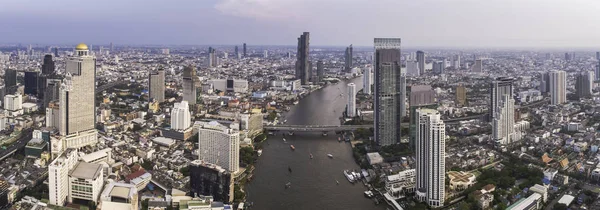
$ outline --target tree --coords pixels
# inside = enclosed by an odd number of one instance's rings
[[[564,204],[560,203],[559,204],[555,204],[553,208],[553,210],[567,210],[568,206]]]
[[[277,115],[275,112],[270,112],[267,118],[268,121],[274,121],[276,119]]]
[[[189,167],[185,166],[187,167],[183,167],[178,171],[180,172],[184,175],[182,176],[189,176],[190,172],[189,171]]]

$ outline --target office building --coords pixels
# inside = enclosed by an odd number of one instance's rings
[[[19,94],[15,95],[5,95],[4,100],[4,109],[7,111],[13,112],[22,111],[23,107],[22,105],[23,103],[22,96]]]
[[[566,102],[566,73],[563,71],[551,71],[550,73],[549,71],[550,88],[551,104],[554,105],[562,104]]]
[[[372,85],[372,69],[369,67],[364,70],[363,77],[363,93],[367,95],[371,95]]]
[[[408,60],[406,63],[406,74],[407,76],[416,77],[420,76],[420,71],[418,66],[418,62],[413,60]]]
[[[434,74],[439,75],[444,73],[444,63],[441,61],[434,61],[432,65],[432,70]]]
[[[264,49],[263,58],[268,58],[268,52],[269,51],[265,50]]]
[[[197,102],[200,93],[202,92],[198,90],[201,89],[201,84],[198,77],[196,75],[196,71],[195,67],[191,66],[188,66],[184,68],[183,73],[183,101],[187,101],[189,105],[195,105]]]
[[[138,210],[138,203],[139,199],[138,190],[135,185],[115,182],[111,182],[106,185],[100,196],[100,203],[98,206],[99,209],[118,210]]]
[[[414,107],[412,106],[417,106],[430,104],[435,103],[435,93],[430,85],[415,85],[410,88],[410,91],[409,106]]]
[[[509,95],[512,99],[513,95],[513,78],[501,77],[500,77],[490,83],[490,99],[489,112],[488,114],[490,117],[491,122],[496,115],[496,114],[498,107],[503,99],[505,95]]]
[[[97,203],[99,197],[101,192],[104,185],[104,177],[102,167],[102,165],[98,164],[83,162],[78,162],[73,169],[69,172],[69,193],[68,202],[72,203],[77,200],[82,200],[84,201]]]
[[[110,52],[114,52],[114,47],[112,41],[110,44]]]
[[[600,52],[596,52],[596,60],[600,61]]]
[[[565,61],[569,61],[573,59],[572,58],[571,54],[567,52],[566,54],[565,52],[565,56],[563,57],[565,57]]]
[[[61,82],[63,82],[59,79],[55,79],[45,78],[46,82],[46,86],[44,92],[43,103],[43,107],[46,108],[49,106],[50,102],[60,100],[60,94]]]
[[[229,203],[233,202],[234,196],[234,182],[231,173],[222,167],[200,160],[194,160],[189,164],[190,180],[190,189],[191,196],[212,196],[214,200]]]
[[[548,94],[550,90],[550,81],[549,72],[542,72],[540,76],[540,84],[539,89],[542,94]]]
[[[210,47],[209,46],[208,53],[208,67],[217,67],[219,65],[218,60],[218,58],[216,54],[216,50],[214,48]]]
[[[246,43],[243,43],[243,57],[247,57],[247,47]]]
[[[174,130],[185,130],[191,126],[191,115],[189,110],[189,106],[187,101],[183,101],[179,103],[175,103],[173,108],[171,112],[171,129]]]
[[[300,79],[302,85],[307,85],[309,81],[311,72],[309,57],[309,51],[310,36],[309,32],[305,32],[298,38],[297,55],[297,60],[295,66],[295,73],[296,79]]]
[[[575,89],[576,87],[576,96],[578,99],[587,98],[591,97],[592,93],[593,85],[594,72],[592,71],[585,71],[583,72],[582,72],[577,75]]]
[[[74,168],[77,163],[78,158],[77,151],[72,149],[68,149],[59,156],[53,161],[49,164],[48,169],[48,175],[49,197],[49,204],[59,206],[63,206],[67,200],[70,191],[69,186],[69,172]]]
[[[482,60],[480,59],[476,59],[474,65],[472,67],[472,72],[478,73],[483,72],[483,67]]]
[[[596,65],[595,66],[595,76],[594,81],[600,80],[600,62]]]
[[[249,85],[247,80],[243,79],[235,79],[229,78],[231,79],[212,79],[208,81],[208,84],[212,85],[214,90],[217,90],[223,92],[248,93],[246,92],[248,92]]]
[[[436,110],[428,109],[417,109],[416,145],[416,195],[417,199],[432,207],[440,207],[444,206],[445,196],[445,125],[441,118],[440,114]]]
[[[456,101],[457,105],[462,106],[468,105],[467,104],[467,92],[466,87],[462,84],[461,84],[456,87]]]
[[[350,46],[346,48],[345,53],[345,71],[348,72],[349,72],[352,67],[353,63],[353,47],[351,44]]]
[[[234,49],[234,52],[237,57],[239,54],[239,50],[237,44]]]
[[[7,181],[3,179],[0,179],[0,209],[9,209],[9,205],[12,203],[9,200],[9,194],[8,196],[11,187]]]
[[[318,62],[317,60],[317,81],[315,82],[322,82],[324,77],[324,70],[323,61],[319,60]]]
[[[423,75],[425,72],[425,53],[422,51],[417,51],[416,54],[418,66],[419,71],[419,75]]]
[[[163,68],[159,68],[158,70],[150,73],[149,76],[148,86],[149,88],[149,97],[150,101],[154,100],[157,102],[161,103],[165,101],[165,72]]]
[[[4,84],[6,88],[10,88],[16,86],[17,84],[17,70],[5,69],[4,80]]]
[[[351,83],[347,85],[348,95],[347,100],[346,111],[347,117],[355,117],[356,115],[356,87],[354,83]]]
[[[24,72],[24,93],[29,95],[33,95],[37,96],[38,92],[38,88],[39,72],[31,71],[26,71],[28,72]]]
[[[58,47],[55,47],[54,50],[54,55],[55,57],[59,57],[58,54],[59,54],[58,51]]]
[[[215,121],[198,124],[199,147],[198,151],[200,160],[215,164],[233,173],[237,172],[239,169],[239,132],[221,124]]]
[[[55,64],[53,60],[52,55],[48,55],[50,54],[44,56],[42,67],[42,74],[46,75],[50,75],[54,74],[55,70]]]
[[[454,64],[453,64],[455,69],[460,69],[461,63],[461,57],[460,55],[456,55],[454,60]]]
[[[406,93],[401,87],[401,79],[402,79],[400,62],[401,62],[401,38],[374,38],[375,58],[375,89],[374,106],[375,118],[374,122],[375,140],[379,145],[384,146],[396,144],[400,142],[400,126],[402,113],[401,112],[401,95]]]
[[[515,124],[514,115],[514,104],[515,102],[511,95],[504,94],[498,104],[498,106],[494,115],[492,123],[492,136],[497,145],[507,145],[512,143],[516,140],[514,128],[514,122]]]

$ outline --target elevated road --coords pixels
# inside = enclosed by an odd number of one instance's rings
[[[24,130],[23,130],[20,137],[18,137],[17,141],[14,142],[10,145],[6,146],[6,149],[0,149],[0,161],[4,160],[5,159],[16,152],[17,151],[22,148],[31,140],[32,136],[32,129],[26,129]]]
[[[283,131],[294,132],[298,131],[309,132],[317,132],[340,131],[352,131],[357,129],[362,128],[368,129],[373,127],[373,125],[277,125],[273,126],[265,126],[264,129],[268,131]]]
[[[102,86],[97,87],[95,93],[97,94],[102,92],[106,90],[115,86],[125,84],[130,83],[130,81],[124,80],[121,80],[117,81],[102,85]]]

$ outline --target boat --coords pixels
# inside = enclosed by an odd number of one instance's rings
[[[345,171],[343,172],[345,176],[348,180],[348,181],[352,183],[354,182],[354,178],[352,174],[347,170],[343,170]]]
[[[258,156],[260,157],[262,154],[262,149],[259,149],[257,152]]]
[[[358,173],[353,171],[351,172],[355,179],[356,181],[357,179],[357,181],[361,179],[361,175]]]
[[[283,141],[286,142],[286,140],[287,139],[283,138]]]
[[[291,187],[291,183],[289,182],[287,183],[286,183],[285,187],[286,189]]]
[[[328,154],[326,155],[330,158],[333,158],[333,155],[332,154]]]
[[[325,136],[329,135],[328,134],[324,132],[322,135]]]
[[[291,174],[292,170],[291,167],[288,166],[288,170]]]
[[[339,185],[339,181],[337,180],[336,179],[336,184]]]
[[[338,137],[338,142],[341,142],[341,137]]]
[[[297,101],[294,101],[293,104],[296,105],[300,102]]]
[[[310,157],[310,159],[313,159],[313,156],[311,152]]]
[[[293,150],[295,150],[295,147],[292,145],[290,145],[290,148]]]
[[[287,119],[286,121],[285,119],[283,123],[287,123]]]
[[[365,191],[364,193],[365,197],[370,198],[372,198],[374,195],[375,194],[371,191]]]

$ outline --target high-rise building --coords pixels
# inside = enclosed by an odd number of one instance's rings
[[[188,66],[184,68],[183,73],[183,101],[187,101],[189,105],[195,105],[197,101],[198,97],[198,95],[202,92],[198,92],[198,89],[202,87],[201,86],[199,79],[196,75],[196,71],[195,67],[191,66]]]
[[[44,56],[42,67],[42,74],[49,75],[54,74],[55,70],[55,64],[52,58],[52,55],[48,55],[50,54]]]
[[[234,184],[233,177],[229,171],[215,164],[208,163],[201,160],[194,160],[189,164],[190,178],[190,192],[194,197],[202,195],[207,196],[212,196],[215,201],[219,201],[229,203],[233,202],[234,196]]]
[[[420,76],[420,71],[418,66],[418,62],[414,60],[410,60],[406,61],[406,74],[407,76],[416,77]]]
[[[52,79],[46,78],[46,86],[43,99],[44,103],[44,107],[46,108],[48,107],[50,102],[60,100],[60,94],[61,80],[59,79]]]
[[[69,186],[69,172],[74,168],[77,163],[78,157],[77,151],[72,149],[68,149],[55,159],[48,166],[48,176],[49,198],[49,204],[57,206],[63,206],[67,200],[70,191]]]
[[[211,67],[215,67],[219,65],[218,62],[218,58],[216,54],[216,50],[214,48],[210,47],[209,46],[208,54],[209,52],[208,61],[208,66]]]
[[[511,95],[504,94],[499,102],[499,103],[492,121],[493,131],[492,133],[493,139],[498,145],[504,145],[513,143],[515,141],[514,122],[514,104],[515,102]]]
[[[379,145],[384,146],[396,144],[400,142],[400,126],[402,113],[401,112],[401,95],[406,93],[401,87],[401,81],[402,77],[401,72],[401,38],[374,38],[374,47],[376,56],[375,61],[375,70],[374,74],[375,78],[375,95],[374,104],[375,118],[374,122],[375,140]]]
[[[165,98],[165,72],[163,68],[161,67],[157,71],[149,73],[149,79],[148,83],[149,91],[149,99],[151,100],[153,99],[159,103],[164,102]]]
[[[442,61],[434,61],[432,65],[432,70],[434,74],[439,75],[444,73],[444,66]]]
[[[243,57],[247,57],[247,47],[246,43],[243,43]]]
[[[323,61],[319,60],[318,62],[317,60],[317,81],[315,82],[322,82],[324,77],[324,68]]]
[[[372,76],[372,70],[369,66],[368,68],[365,68],[363,75],[363,93],[369,95],[371,95],[372,83],[371,84]]]
[[[483,67],[482,60],[480,59],[476,59],[474,65],[472,67],[472,72],[483,72]]]
[[[24,72],[24,84],[25,82],[24,93],[27,94],[32,95],[36,95],[37,97],[38,92],[38,88],[39,72],[33,71],[26,71],[28,72]]]
[[[572,60],[572,57],[570,53],[566,52],[565,55],[565,61],[569,61]]]
[[[114,52],[114,47],[112,41],[110,44],[110,52]]]
[[[576,84],[576,95],[578,99],[587,98],[591,97],[592,93],[593,84],[594,72],[592,71],[584,71],[577,75]]]
[[[464,85],[462,84],[460,84],[460,85],[456,87],[456,101],[457,105],[461,106],[465,106],[467,103],[467,91]]]
[[[200,160],[217,165],[233,173],[237,172],[239,169],[239,131],[234,130],[215,121],[205,123],[198,125],[199,147],[198,152]]]
[[[15,94],[17,95],[5,95],[4,100],[4,106],[3,108],[8,111],[15,112],[22,110],[22,102],[23,104],[22,96],[19,94]]]
[[[356,87],[354,83],[350,83],[347,85],[348,91],[348,99],[347,103],[346,108],[347,117],[355,117],[356,115]]]
[[[103,187],[104,185],[104,178],[102,165],[94,163],[90,163],[79,161],[69,173],[69,191],[68,202],[71,203],[76,200],[81,200],[89,202],[97,203]]]
[[[191,124],[191,115],[189,110],[189,106],[187,101],[183,101],[179,103],[175,103],[173,108],[171,112],[171,129],[176,130],[185,130],[189,128]]]
[[[10,203],[8,197],[10,185],[9,185],[8,181],[4,180],[5,179],[0,179],[0,209],[9,209],[9,205]]]
[[[234,50],[235,56],[238,56],[239,52],[238,46],[236,45]]]
[[[295,73],[296,79],[300,79],[301,80],[301,84],[304,85],[308,84],[310,77],[310,71],[313,69],[310,69],[309,54],[309,44],[310,40],[309,36],[310,36],[309,32],[304,32],[298,39],[297,56],[297,60],[295,66]]]
[[[490,98],[489,113],[488,113],[490,121],[493,122],[493,118],[497,115],[496,114],[498,107],[503,99],[504,94],[505,95],[509,95],[512,99],[513,95],[513,78],[501,77],[500,77],[490,83]]]
[[[600,60],[599,62],[595,67],[595,76],[594,80],[600,80]]]
[[[4,84],[6,88],[10,88],[16,86],[17,84],[17,70],[5,69],[4,80]]]
[[[430,109],[417,109],[416,143],[416,195],[417,199],[433,207],[440,207],[444,205],[445,197],[445,125],[441,118],[440,114],[436,110]]]
[[[82,132],[95,130],[96,115],[95,104],[95,96],[96,80],[95,76],[96,72],[96,58],[89,54],[88,47],[82,43],[76,46],[75,55],[66,60],[66,75],[65,80],[62,85],[60,99],[60,111],[61,115],[60,126],[60,134],[66,136]],[[88,143],[95,143],[97,140]]]
[[[349,72],[352,67],[353,63],[353,47],[351,44],[350,46],[346,48],[345,53],[345,71],[348,72]]]
[[[266,50],[264,50],[264,55],[263,56],[264,58],[268,58],[268,51]]]
[[[549,73],[550,81],[550,89],[551,103],[552,105],[556,105],[561,104],[566,102],[566,73],[563,71],[552,71]]]
[[[417,51],[416,54],[418,66],[419,71],[419,75],[423,75],[425,72],[425,53],[422,51]]]
[[[461,63],[461,57],[460,55],[456,55],[455,59],[454,60],[454,64],[453,64],[455,69],[460,69]]]
[[[596,52],[596,60],[600,61],[600,52]]]
[[[542,94],[545,94],[549,92],[550,91],[550,87],[549,72],[545,72],[540,75],[540,84],[539,89]]]
[[[435,103],[435,93],[430,85],[415,85],[410,88],[410,91],[409,106],[413,107],[414,106],[418,106],[430,104]]]
[[[55,47],[54,50],[54,55],[55,57],[59,57],[59,56],[58,53],[59,55],[58,51],[58,47]]]

